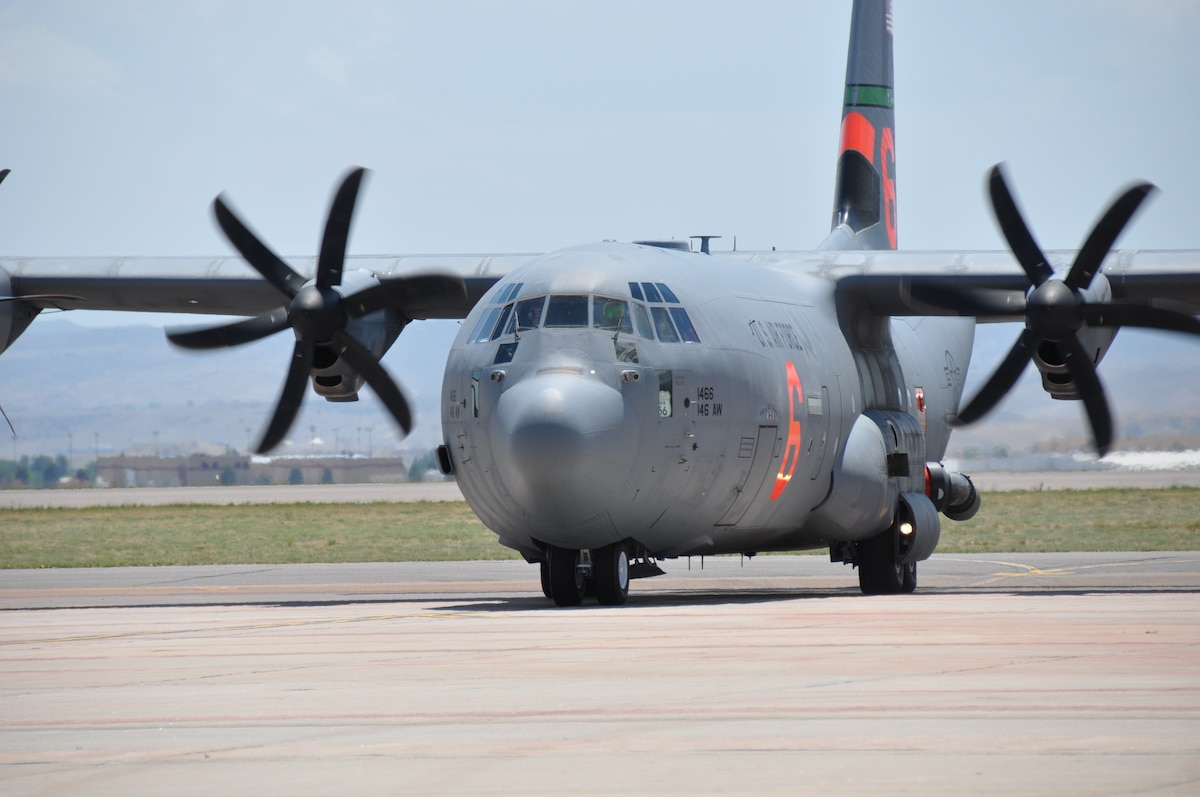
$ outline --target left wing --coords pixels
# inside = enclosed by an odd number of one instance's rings
[[[1122,325],[1200,335],[1200,252],[1110,252],[1117,238],[1154,187],[1148,183],[1136,183],[1119,194],[1096,223],[1078,252],[1045,254],[1024,222],[999,165],[991,170],[989,186],[992,207],[1019,269],[1008,263],[989,273],[967,266],[972,258],[956,255],[952,269],[936,274],[900,266],[890,275],[885,254],[873,274],[864,269],[836,280],[839,308],[851,336],[863,326],[856,319],[894,315],[962,315],[987,320],[1023,320],[1025,326],[1007,356],[976,396],[958,411],[957,423],[967,424],[982,418],[1010,391],[1031,361],[1041,371],[1045,388],[1056,398],[1079,399],[1084,403],[1098,453],[1103,457],[1111,444],[1114,424],[1096,367]]]

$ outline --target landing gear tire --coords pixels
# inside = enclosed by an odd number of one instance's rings
[[[546,598],[552,599],[553,597],[550,574],[550,563],[548,555],[539,562],[540,580],[542,591]]]
[[[604,605],[622,605],[626,603],[629,590],[629,560],[627,550],[623,544],[617,543],[592,551],[592,580],[598,602]]]
[[[896,561],[896,550],[893,531],[889,529],[874,537],[858,543],[858,573],[861,592],[866,595],[910,593],[916,589],[916,563],[905,564]]]
[[[549,551],[549,568],[550,596],[557,606],[579,606],[585,593],[586,579],[584,574],[579,568],[580,550],[551,547]]]

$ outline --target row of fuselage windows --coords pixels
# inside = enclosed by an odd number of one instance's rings
[[[641,338],[669,343],[680,342],[700,343],[700,339],[688,314],[665,284],[629,282],[631,294],[637,301],[600,295],[556,294],[512,301],[518,295],[523,284],[516,283],[502,291],[483,315],[471,335],[470,342],[477,343],[541,328],[592,328],[618,333],[636,334]]]

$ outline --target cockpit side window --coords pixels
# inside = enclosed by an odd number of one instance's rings
[[[647,302],[657,302],[661,303],[663,300],[658,290],[653,283],[645,282],[641,284],[644,289]]]
[[[515,283],[510,285],[507,289],[501,292],[494,301],[498,304],[503,304],[515,299],[523,287],[523,283]]]
[[[662,283],[655,283],[665,302],[678,304],[679,300],[666,284]]]
[[[629,304],[626,300],[599,296],[595,296],[594,301],[593,324],[595,328],[617,332],[633,333],[633,322],[629,309]]]
[[[651,308],[654,324],[659,340],[668,343],[679,342],[679,337],[676,331],[666,308],[656,306]]]
[[[544,326],[548,328],[555,327],[586,327],[588,323],[588,295],[550,295]]]
[[[510,326],[509,322],[513,308],[513,304],[508,304],[503,309],[491,332],[490,339],[495,339],[508,332],[506,327]]]
[[[641,337],[653,340],[654,336],[648,312],[645,306],[641,304],[634,304],[636,322],[638,334]]]
[[[674,292],[664,282],[629,282],[631,293],[640,303],[642,295],[649,305],[653,326],[659,340],[666,343],[683,342],[700,343],[700,338],[687,312]],[[639,334],[650,339],[654,337],[649,328],[651,324],[642,324],[646,314],[645,308],[639,303],[635,304]]]
[[[545,296],[533,299],[523,300],[517,303],[515,317],[518,331],[522,332],[538,328],[541,323],[545,301]]]
[[[488,300],[488,306],[479,319],[471,334],[468,343],[482,343],[499,337],[505,330],[512,308],[512,301],[524,287],[524,283],[511,283],[499,288],[497,294]]]
[[[496,325],[496,322],[501,312],[501,308],[497,307],[487,309],[472,332],[469,342],[474,343],[485,342],[491,338],[491,334]]]
[[[677,307],[673,306],[668,309],[684,342],[699,343],[700,339],[686,311],[683,307]]]

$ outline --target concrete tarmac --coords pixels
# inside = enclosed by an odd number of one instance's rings
[[[859,596],[852,571],[818,556],[723,557],[666,562],[669,575],[636,582],[627,606],[554,609],[540,594],[535,567],[516,562],[0,571],[0,790],[6,795],[63,794],[583,794],[1190,794],[1200,793],[1200,553],[940,555],[921,565],[918,595],[869,598]]]

